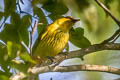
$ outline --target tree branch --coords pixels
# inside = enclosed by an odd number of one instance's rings
[[[120,43],[108,43],[104,44],[97,44],[87,47],[89,48],[84,48],[80,50],[70,52],[68,55],[68,58],[77,57],[82,57],[88,54],[99,51],[106,50],[120,50]]]
[[[115,74],[120,75],[120,69],[115,68],[107,66],[101,65],[92,65],[86,64],[84,65],[79,65],[65,66],[53,66],[53,65],[41,67],[33,67],[33,68],[29,70],[29,72],[35,75],[42,73],[49,72],[68,72],[81,71],[92,71],[101,72],[105,72]]]
[[[87,48],[84,48],[80,50],[74,51],[69,52],[66,56],[66,54],[60,54],[56,56],[55,57],[53,61],[56,62],[60,62],[66,59],[73,58],[80,58],[88,54],[99,51],[106,50],[120,50],[120,43],[108,43],[104,44],[98,44],[92,45]],[[72,66],[66,66],[68,67],[63,66],[59,67],[61,66],[57,66],[56,68],[56,65],[50,65],[52,64],[51,60],[47,59],[43,64],[42,62],[42,66],[38,66],[38,65],[28,70],[28,72],[34,75],[35,74],[41,73],[44,72],[48,72],[52,70],[52,69],[57,71],[58,70],[61,68],[64,70],[63,67],[65,67],[65,69],[72,68]],[[82,70],[82,67],[80,71],[92,71],[106,72],[116,74],[120,74],[120,73],[119,69],[106,66],[107,67],[103,66],[96,65],[97,67],[96,69],[94,65],[89,65],[93,68],[90,70],[90,68],[89,66],[86,70],[84,69]],[[14,76],[10,78],[12,79],[10,80],[14,80],[14,77],[15,79],[17,75],[17,77],[18,79],[15,80],[19,80],[22,78],[20,77],[24,78],[28,76],[24,75],[23,74],[25,73],[21,73],[21,75],[19,74],[18,76],[18,74]],[[76,68],[81,66],[83,65],[73,65],[77,67]],[[37,70],[34,69],[37,68],[41,70],[39,70],[35,69]],[[71,69],[74,71],[75,71],[75,69]],[[62,71],[65,72],[66,72],[66,71]],[[65,51],[64,53],[66,53]],[[83,66],[85,66],[84,64]],[[56,69],[57,67],[57,70]]]
[[[98,44],[92,45],[87,48],[84,48],[79,50],[68,52],[70,53],[65,52],[62,54],[60,54],[54,57],[53,62],[60,62],[66,59],[75,58],[82,58],[86,55],[90,54],[94,52],[105,50],[120,50],[120,43],[107,43],[105,44]],[[43,63],[40,65],[44,66],[52,64],[51,62],[52,61],[48,59]]]

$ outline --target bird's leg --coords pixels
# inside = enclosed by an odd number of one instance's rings
[[[47,60],[48,58],[53,64],[55,57],[51,56],[50,56],[46,56]]]

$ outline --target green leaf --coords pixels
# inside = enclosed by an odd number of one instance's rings
[[[90,3],[89,0],[75,0],[75,2],[76,2],[78,7],[80,11],[81,12],[88,7],[89,7]],[[71,4],[72,4],[72,3],[71,2]]]
[[[73,34],[75,34],[79,36],[83,36],[84,34],[84,29],[80,27],[79,27],[75,29],[72,28],[70,31],[73,32]],[[74,32],[75,32],[76,33],[74,33]]]
[[[32,6],[35,7],[37,6],[35,5],[42,3],[43,1],[47,1],[45,0],[32,0]],[[42,1],[42,2],[41,3],[41,1]]]
[[[21,46],[19,44],[13,43],[9,41],[7,42],[7,46],[8,56],[9,56],[11,60],[15,58],[18,52],[20,52],[21,48]]]
[[[16,43],[20,43],[20,41],[17,29],[15,28],[18,28],[14,25],[12,24],[6,24],[4,25],[4,29],[0,34],[0,39],[6,43],[7,41],[11,41]]]
[[[21,27],[25,26],[24,27],[28,28],[30,26],[30,22],[31,16],[27,15],[26,15],[22,17],[22,21],[23,25],[22,23],[23,26],[21,26]]]
[[[5,5],[4,10],[6,17],[11,14],[11,13],[15,11],[16,7],[16,0],[4,0],[4,7]]]
[[[85,37],[84,36],[84,29],[83,29],[79,27],[80,28],[76,28],[74,31],[74,29],[70,30],[70,42],[76,46],[80,48],[84,48],[90,46],[91,44],[89,40]]]
[[[5,75],[0,75],[0,80],[9,80],[9,77]]]
[[[0,65],[2,69],[6,72],[9,72],[8,66],[10,61],[9,62],[7,51],[7,47],[1,43],[0,44]]]
[[[120,16],[120,9],[119,11],[120,5],[120,0],[118,0],[117,10],[119,13]]]
[[[2,70],[0,70],[0,75],[4,75],[10,77],[12,74],[9,72],[5,72]],[[0,80],[1,80],[1,79],[0,78]]]
[[[37,62],[32,59],[28,53],[22,53],[20,56],[21,59],[27,62],[34,63],[32,64],[37,64]]]
[[[0,80],[10,80],[8,79],[12,74],[9,72],[5,72],[1,70],[0,71]]]
[[[18,14],[14,12],[13,12],[11,16],[11,24],[13,24],[15,26],[16,30],[17,31],[19,35],[20,41],[23,41],[28,47],[29,41],[29,35],[28,28],[30,25],[30,21],[29,20],[31,17],[27,15],[23,16],[22,19],[20,18],[19,14]]]
[[[68,42],[65,48],[66,51],[69,52],[69,45]]]
[[[0,21],[4,15],[4,13],[2,12],[0,12]]]
[[[2,57],[3,55],[7,53],[7,49],[6,46],[1,43],[0,43],[0,57]],[[0,59],[1,59],[1,58]]]
[[[112,2],[116,0],[105,0],[105,4],[108,9],[110,9],[110,3],[114,3]]]
[[[65,14],[68,10],[68,9],[61,1],[53,0],[48,0],[43,4],[42,8],[43,8],[49,12],[51,12],[51,14],[56,15],[60,14],[59,15]]]
[[[29,20],[31,17],[27,15],[26,15],[22,17],[21,24],[18,29],[19,34],[20,38],[21,42],[22,40],[28,47],[29,41],[29,35],[28,28],[30,25],[31,24]]]
[[[52,19],[54,22],[57,18],[58,19],[60,18],[64,16],[60,15],[55,15],[51,14],[49,15],[50,19]]]
[[[21,20],[20,15],[14,12],[12,12],[10,21],[12,25],[13,23],[16,27],[16,29],[20,26],[21,22]]]
[[[26,72],[28,68],[28,66],[20,62],[21,63],[18,63],[14,61],[13,60],[10,64],[11,67],[16,69],[20,71],[21,72]]]

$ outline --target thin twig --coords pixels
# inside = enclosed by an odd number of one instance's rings
[[[114,16],[112,14],[109,10],[109,9],[106,8],[108,7],[104,7],[106,6],[99,1],[100,0],[95,0],[99,6],[101,6],[111,17],[117,24],[120,28],[120,21]]]
[[[119,35],[120,31],[120,29],[118,29],[111,37],[103,41],[102,44],[108,43],[109,41],[113,40],[113,38],[115,42],[116,39],[114,39],[116,36]]]
[[[112,42],[113,44],[120,36],[120,31],[119,34],[116,36]]]
[[[35,21],[33,28],[31,25],[30,37],[30,53],[32,57],[32,37],[36,27],[37,27],[37,21]]]

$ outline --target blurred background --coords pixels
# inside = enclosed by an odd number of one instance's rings
[[[78,22],[74,25],[74,29],[80,27],[84,33],[84,37],[92,44],[97,44],[103,41],[111,36],[118,28],[118,26],[109,16],[95,1],[96,0],[0,0],[0,41],[1,43],[9,46],[11,43],[8,41],[10,41],[17,46],[20,41],[28,51],[29,53],[29,45],[30,47],[29,40],[29,31],[31,30],[30,25],[31,25],[29,22],[28,17],[32,19],[32,24],[33,26],[35,19],[38,23],[42,23],[44,25],[38,25],[37,29],[33,37],[33,42],[35,41],[37,37],[44,27],[51,23],[58,18],[59,18],[63,16],[71,16],[75,18],[79,18],[81,22]],[[61,72],[63,73],[57,72],[52,72],[41,74],[39,76],[40,80],[119,80],[120,76],[112,74],[100,72],[80,71],[76,71],[78,72]],[[78,58],[66,60],[59,65],[65,65],[84,64],[89,64],[104,65],[119,68],[120,64],[119,59],[120,61],[120,55],[119,51],[99,51],[85,56],[83,62],[82,60]],[[120,0],[100,0],[112,13],[117,19],[120,19]],[[3,61],[6,62],[5,59],[7,58],[9,61],[8,57],[10,57],[10,60],[16,57],[15,55],[9,55],[9,47],[7,49],[8,52],[3,52],[7,54],[5,55],[4,54],[0,52],[1,53],[0,57],[4,56],[5,57],[7,57],[0,62],[1,65],[0,78],[2,74],[2,76],[1,80],[4,80],[14,73],[14,70],[6,70],[9,65],[4,66],[6,64],[1,62]],[[83,40],[82,43],[82,47],[77,46],[73,43],[69,42],[69,51],[72,51],[77,50],[85,47],[83,47],[87,42]],[[14,27],[8,28],[11,26],[5,24],[12,24],[16,25],[23,24],[18,28]],[[17,36],[16,31],[17,29],[21,29],[18,34],[21,38],[15,37]],[[22,48],[17,48],[18,50],[22,50]],[[3,47],[0,47],[1,49],[0,50],[2,51]],[[17,20],[19,16],[20,20]],[[115,42],[119,42],[119,38],[118,40]],[[18,51],[14,51],[16,55],[16,53]],[[23,35],[25,36],[23,38],[22,34]],[[7,73],[8,73],[10,74],[8,76]],[[15,67],[11,66],[14,68],[17,68]],[[4,76],[3,74],[4,72],[5,74]],[[9,63],[11,62],[6,61]],[[22,21],[21,22],[21,23],[18,22]],[[86,47],[90,45],[85,46]],[[3,68],[6,67],[5,69]]]

